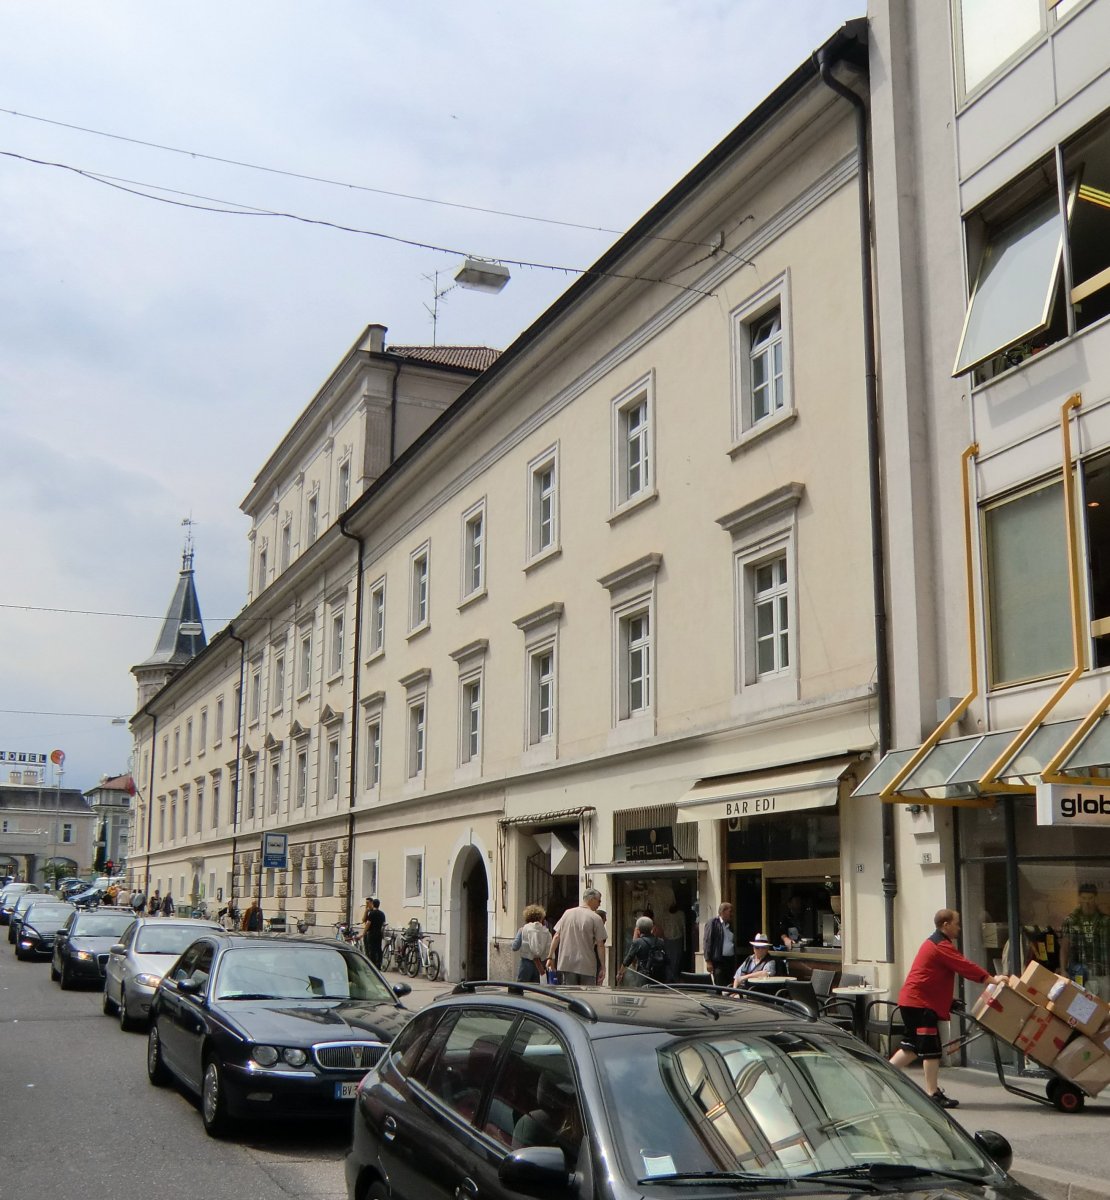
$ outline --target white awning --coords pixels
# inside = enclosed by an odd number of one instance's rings
[[[643,860],[621,861],[586,865],[583,870],[586,875],[671,874],[686,874],[706,871],[709,863],[703,860],[678,860],[664,859],[660,860],[642,859]]]
[[[769,772],[749,773],[700,780],[679,799],[677,817],[679,822],[764,816],[836,806],[841,780],[848,768],[859,761],[858,754]]]

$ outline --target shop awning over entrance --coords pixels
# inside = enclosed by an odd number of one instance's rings
[[[587,864],[584,870],[586,874],[613,875],[642,874],[687,874],[707,871],[709,863],[704,860],[639,859],[628,861],[623,860],[596,864]]]
[[[890,787],[918,751],[918,747],[889,752],[853,792],[852,797],[877,797],[894,802],[956,805],[993,803],[997,795],[1019,789],[1031,792],[1039,785],[1069,779],[1080,785],[1096,775],[1110,781],[1110,719],[1102,717],[1077,739],[1082,722],[1078,719],[1040,724],[1007,760],[992,779],[990,768],[1022,732],[1016,729],[938,741],[895,788]]]
[[[860,753],[852,755],[768,771],[746,773],[700,780],[680,798],[677,809],[677,821],[683,822],[769,815],[836,806],[841,780],[851,767],[859,765]]]

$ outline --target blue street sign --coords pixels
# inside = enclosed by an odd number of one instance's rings
[[[288,835],[283,833],[264,833],[263,838],[263,868],[285,869],[287,867]]]

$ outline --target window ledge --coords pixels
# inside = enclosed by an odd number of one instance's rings
[[[283,711],[283,705],[272,709],[270,715],[273,716],[280,716]]]
[[[654,709],[621,719],[610,731],[608,741],[610,747],[625,746],[653,739],[656,733]]]
[[[658,499],[658,488],[651,488],[640,493],[616,507],[606,520],[612,526],[642,507]]]
[[[729,456],[734,458],[742,454],[753,444],[785,427],[790,427],[796,420],[798,415],[796,408],[790,407],[782,410],[773,417],[765,418],[744,431],[728,449]]]
[[[482,774],[481,761],[480,757],[477,757],[459,765],[455,772],[455,782],[460,784],[473,782],[481,778]]]
[[[372,652],[365,658],[365,665],[370,665],[384,658],[385,654],[384,646]]]
[[[734,714],[740,716],[796,702],[800,699],[800,685],[798,676],[790,671],[779,675],[765,676],[744,685],[734,697],[732,706]]]
[[[552,763],[557,761],[557,744],[555,736],[552,735],[528,745],[523,753],[523,761],[526,766],[538,766]]]
[[[415,628],[410,629],[406,635],[406,640],[411,640],[430,630],[430,621],[426,621]]]
[[[424,902],[423,895],[411,898],[406,897],[403,901],[403,908],[424,908]]]
[[[458,606],[458,611],[462,611],[473,604],[487,597],[487,588],[483,585],[481,588],[463,597]]]
[[[311,688],[310,686],[297,693],[295,699],[299,702],[304,702],[310,699],[311,692]]]
[[[402,794],[407,796],[422,793],[426,790],[425,776],[421,775],[407,778],[403,786]]]
[[[551,546],[545,548],[529,559],[525,563],[523,569],[526,574],[539,567],[545,563],[562,555],[561,544],[556,543]]]
[[[324,680],[325,684],[329,686],[334,684],[342,679],[344,673],[342,669],[334,672]]]

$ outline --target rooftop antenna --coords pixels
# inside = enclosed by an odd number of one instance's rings
[[[432,345],[437,346],[438,307],[440,299],[459,285],[455,281],[441,289],[439,285],[439,277],[443,272],[437,270],[432,274],[424,274],[424,278],[433,284],[433,292],[432,305],[423,304],[432,319]]]
[[[186,528],[186,533],[185,542],[182,559],[182,571],[191,571],[193,567],[194,548],[193,541],[192,528],[196,523],[190,515],[182,520],[181,525]]]

